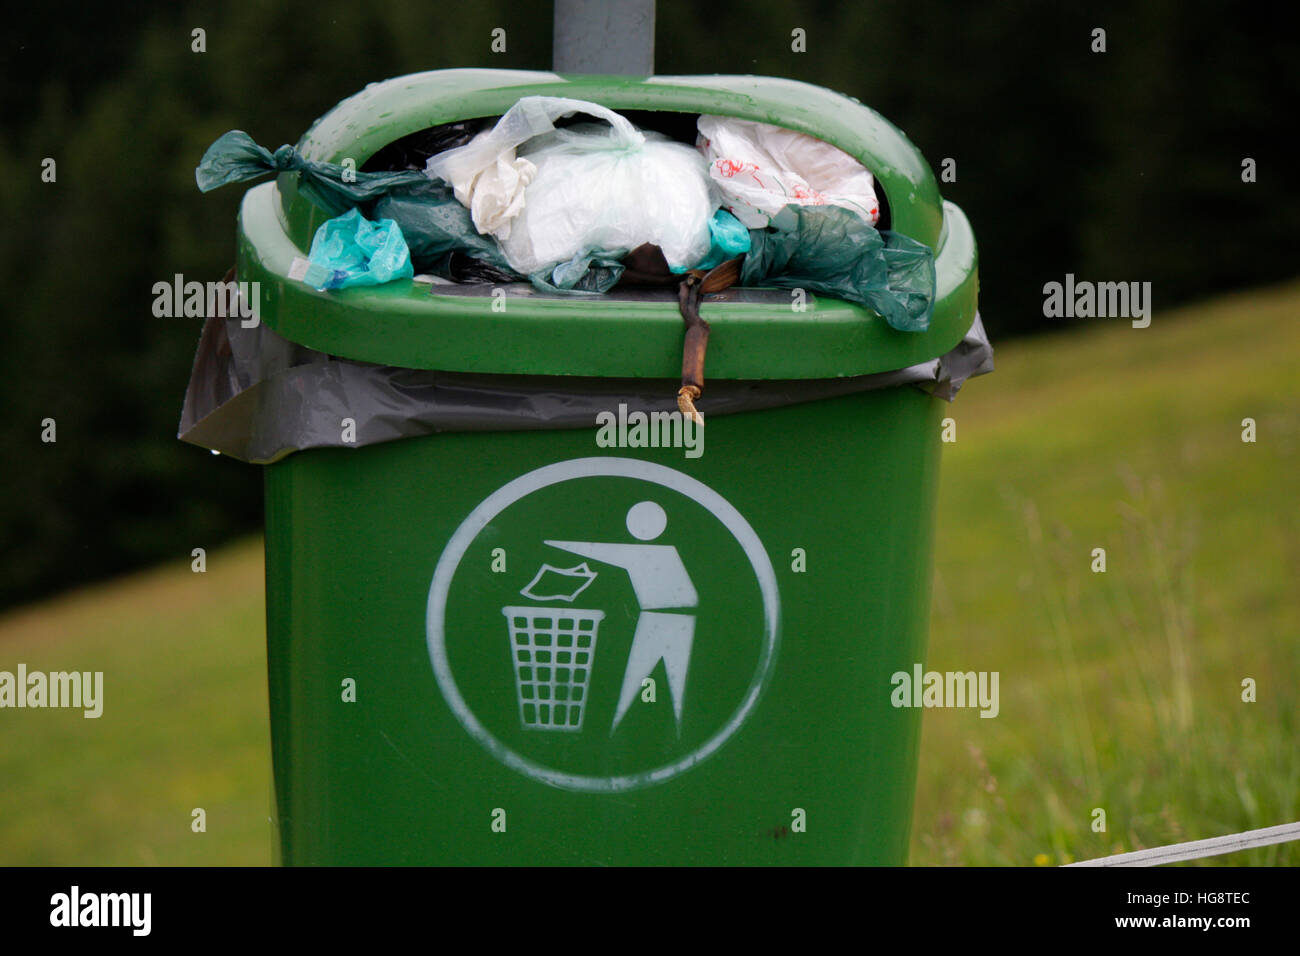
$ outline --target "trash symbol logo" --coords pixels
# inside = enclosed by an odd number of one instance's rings
[[[633,702],[644,678],[649,676],[661,660],[664,664],[679,734],[681,724],[688,668],[695,628],[695,615],[690,610],[698,605],[698,595],[676,547],[671,545],[576,542],[547,540],[548,545],[624,569],[627,573],[641,609],[613,720],[613,730],[617,728]],[[654,540],[662,533],[668,521],[664,509],[654,501],[641,501],[628,511],[626,522],[628,531],[643,542]]]
[[[430,660],[443,703],[472,739],[505,766],[552,787],[585,792],[615,792],[655,785],[691,769],[717,752],[750,719],[774,668],[779,642],[780,603],[774,568],[756,532],[736,508],[704,483],[669,467],[631,458],[593,457],[562,461],[526,472],[489,495],[468,514],[441,551],[430,587],[426,626]],[[524,569],[537,569],[522,588],[491,572],[490,553],[504,545]],[[660,686],[657,700],[641,696],[648,679]]]
[[[643,682],[663,662],[679,735],[695,624],[696,590],[675,546],[665,545],[546,540],[545,544],[625,570],[641,607],[610,731],[616,730],[634,702]],[[599,624],[606,617],[602,610],[509,605],[501,609],[509,624],[521,723],[526,728],[575,731],[582,728]],[[535,601],[574,601],[598,575],[585,562],[567,570],[544,564],[520,594]],[[668,523],[664,508],[652,501],[641,501],[627,511],[627,531],[645,543],[658,538]]]

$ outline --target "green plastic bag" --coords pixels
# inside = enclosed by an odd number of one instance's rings
[[[901,331],[925,331],[929,325],[935,294],[935,269],[932,251],[920,242],[897,233],[879,231],[850,210],[830,205],[820,206],[788,205],[772,219],[769,228],[750,230],[751,248],[743,263],[740,285],[773,285],[784,288],[804,288],[812,292],[837,297],[876,311],[894,328]]]
[[[310,201],[334,217],[360,205],[382,197],[399,188],[418,191],[428,188],[433,182],[421,171],[364,172],[337,164],[306,160],[291,146],[283,145],[273,153],[257,144],[244,131],[234,130],[222,135],[208,148],[195,171],[197,186],[205,193],[226,184],[250,181],[274,172],[298,172],[299,188]]]
[[[379,285],[399,278],[411,278],[414,273],[406,242],[396,223],[391,220],[369,221],[356,208],[322,224],[313,239],[304,280],[319,291],[357,286]]]
[[[473,225],[470,211],[455,198],[451,187],[439,180],[430,180],[422,173],[418,173],[426,182],[417,188],[402,187],[375,202],[369,211],[372,219],[390,219],[396,222],[407,242],[413,262],[420,271],[451,277],[443,274],[447,269],[449,253],[458,252],[514,275],[494,238],[479,234]]]
[[[299,173],[299,188],[307,199],[334,217],[350,209],[361,209],[369,220],[392,220],[404,237],[412,266],[420,271],[452,279],[452,254],[457,253],[517,279],[524,279],[511,269],[495,238],[477,233],[469,210],[460,203],[449,185],[418,170],[375,173],[357,171],[335,164],[306,160],[287,144],[272,152],[256,144],[246,133],[236,130],[225,133],[208,148],[196,170],[196,182],[203,193],[223,185],[253,180],[274,172],[289,171]],[[623,267],[601,253],[557,265],[554,270],[529,277],[538,290],[560,293],[605,292],[617,282]]]
[[[596,250],[582,253],[567,261],[531,274],[528,281],[539,290],[557,293],[578,293],[601,294],[609,291],[623,275],[625,268],[621,261],[622,254],[605,250]]]

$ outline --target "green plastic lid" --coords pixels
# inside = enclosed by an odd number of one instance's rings
[[[890,122],[850,97],[798,81],[750,76],[616,77],[459,68],[408,75],[368,86],[316,121],[297,147],[306,158],[339,163],[350,157],[359,168],[382,147],[417,131],[452,121],[499,115],[528,94],[589,100],[617,110],[649,110],[728,115],[779,125],[821,138],[857,158],[876,178],[891,210],[891,228],[927,244],[936,252],[936,304],[927,332],[896,332],[876,313],[837,299],[808,296],[805,312],[794,312],[789,291],[767,294],[737,289],[706,299],[701,313],[712,325],[706,373],[709,378],[742,379],[828,378],[892,370],[936,358],[958,344],[974,320],[977,297],[977,253],[971,228],[959,208],[941,199],[934,177],[919,151]],[[544,296],[510,285],[505,311],[494,310],[492,296],[477,294],[403,280],[376,287],[320,292],[288,277],[293,259],[305,255],[316,229],[328,217],[297,192],[296,173],[248,190],[240,212],[239,279],[261,282],[263,322],[294,342],[337,356],[401,367],[489,373],[677,378],[681,369],[682,322],[673,291],[597,296]]]

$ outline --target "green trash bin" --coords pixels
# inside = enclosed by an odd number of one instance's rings
[[[326,215],[298,195],[292,173],[246,192],[239,218],[238,279],[260,283],[262,331],[313,357],[317,365],[284,361],[278,391],[217,397],[281,422],[319,415],[340,435],[300,435],[293,447],[231,452],[266,464],[267,639],[279,858],[285,864],[900,864],[906,861],[921,712],[891,706],[891,675],[924,662],[945,377],[978,328],[975,240],[961,210],[942,200],[923,158],[898,130],[855,100],[804,83],[752,77],[575,77],[493,70],[444,70],[374,84],[318,120],[299,146],[307,158],[358,163],[405,135],[449,121],[499,115],[525,94],[565,95],[619,109],[725,114],[783,125],[827,140],[858,158],[877,176],[896,229],[935,250],[939,292],[928,332],[897,333],[875,314],[837,300],[809,296],[805,312],[792,311],[789,291],[731,290],[703,305],[712,327],[702,454],[656,419],[640,420],[625,393],[677,388],[683,324],[673,294],[546,297],[513,287],[501,312],[482,288],[433,287],[409,281],[323,294],[288,276]],[[402,429],[401,376],[417,374],[486,421]],[[391,407],[348,422],[343,373],[396,375]],[[190,440],[220,448],[209,418],[188,410]],[[706,410],[713,394],[736,400],[716,414]],[[313,393],[294,375],[318,374]]]

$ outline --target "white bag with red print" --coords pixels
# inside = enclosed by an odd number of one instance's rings
[[[723,205],[748,228],[764,228],[779,210],[789,204],[841,206],[852,210],[874,226],[880,217],[872,174],[845,152],[812,136],[764,123],[714,115],[700,115],[697,125],[700,135],[698,145],[709,162],[709,174],[723,196]]]

